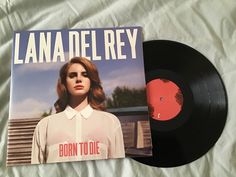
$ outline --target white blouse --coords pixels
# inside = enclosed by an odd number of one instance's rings
[[[69,106],[62,112],[43,118],[36,126],[33,137],[32,147],[31,164],[59,162],[101,159],[116,158],[121,158],[125,157],[123,137],[121,126],[118,118],[114,115],[110,113],[93,109],[89,104],[82,111],[78,112]]]

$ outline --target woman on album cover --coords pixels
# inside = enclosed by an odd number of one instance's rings
[[[117,117],[111,113],[105,112],[105,105],[104,107],[105,96],[96,66],[87,59],[82,57],[74,57],[67,63],[62,66],[60,70],[60,74],[57,85],[58,100],[55,104],[55,106],[57,113],[44,118],[36,126],[33,137],[31,161],[31,164],[70,161],[119,158],[125,157],[123,137],[121,125]]]

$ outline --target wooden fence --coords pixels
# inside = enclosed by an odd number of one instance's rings
[[[31,118],[29,119],[13,119],[9,120],[8,130],[8,134],[7,161],[7,166],[28,164],[31,162],[31,155],[32,139],[34,130],[36,126],[40,119],[38,118]]]

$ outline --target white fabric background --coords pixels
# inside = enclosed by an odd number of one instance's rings
[[[108,0],[101,0],[97,1],[93,0],[42,0],[38,1],[34,0],[0,0],[0,176],[7,177],[26,177],[36,177],[51,176],[55,177],[64,176],[72,177],[77,176],[97,176],[95,177],[118,176],[126,177],[133,176],[183,177],[231,177],[236,176],[236,113],[235,109],[236,99],[236,0],[179,0],[175,1],[171,0],[134,0],[126,1],[118,0],[114,1]],[[128,158],[121,160],[94,161],[40,165],[10,167],[6,167],[7,126],[8,116],[10,85],[10,71],[12,40],[12,33],[16,30],[36,30],[47,29],[80,28],[111,27],[120,26],[130,26],[132,25],[138,25],[143,27],[143,37],[144,41],[156,39],[167,39],[177,41],[191,46],[199,51],[209,59],[218,70],[222,77],[227,90],[229,107],[228,115],[226,125],[222,135],[214,147],[205,155],[192,163],[182,166],[174,168],[159,168],[147,166]]]

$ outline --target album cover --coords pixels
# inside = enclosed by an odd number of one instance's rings
[[[73,29],[30,31],[20,31],[14,32],[12,53],[11,84],[8,135],[7,158],[7,165],[39,164],[60,162],[107,159],[130,157],[143,157],[152,155],[152,146],[145,87],[145,78],[142,43],[142,27],[118,27],[116,28]]]

